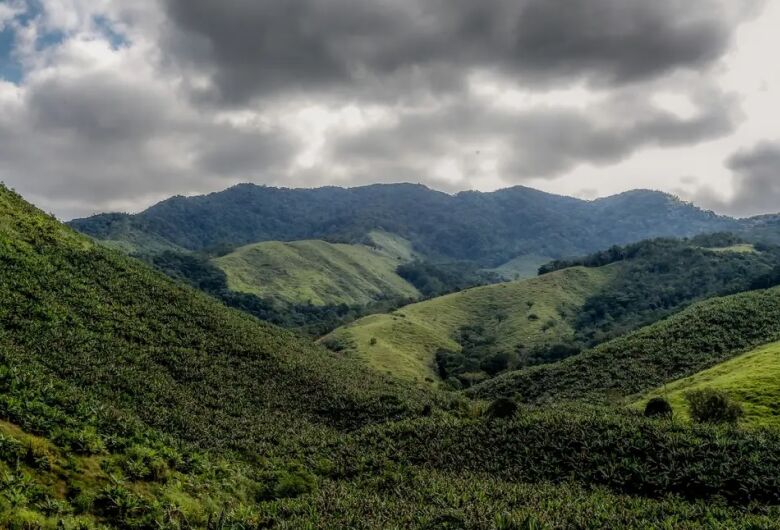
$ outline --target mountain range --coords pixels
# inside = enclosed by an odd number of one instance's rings
[[[379,185],[353,188],[285,189],[243,184],[218,193],[194,197],[173,197],[135,215],[107,214],[72,221],[70,225],[84,234],[122,246],[131,251],[163,249],[197,251],[231,248],[266,241],[324,240],[343,243],[362,243],[368,241],[370,232],[380,230],[409,240],[415,251],[433,260],[473,261],[485,267],[498,267],[520,256],[533,255],[556,258],[586,254],[618,244],[624,244],[654,237],[685,237],[707,232],[738,230],[746,223],[703,210],[665,193],[639,190],[592,201],[554,195],[523,187],[511,188],[490,193],[466,192],[450,195],[418,185],[405,184]]]

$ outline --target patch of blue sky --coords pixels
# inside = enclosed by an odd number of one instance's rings
[[[11,24],[7,24],[0,32],[0,79],[17,84],[21,81],[23,74],[22,67],[15,55],[16,37],[16,32]]]
[[[129,45],[130,43],[126,37],[126,36],[118,32],[110,20],[103,16],[95,16],[93,19],[93,23],[98,30],[100,31],[110,44],[113,49],[118,49]]]

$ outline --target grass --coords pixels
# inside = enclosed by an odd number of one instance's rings
[[[780,427],[780,341],[762,346],[689,377],[672,382],[647,394],[636,405],[642,407],[651,396],[663,395],[670,401],[676,413],[689,420],[689,409],[684,394],[689,391],[710,388],[724,390],[742,404],[746,414],[740,423],[752,426]]]
[[[0,522],[0,528],[40,530],[239,528],[777,528],[780,494],[780,431],[753,432],[648,420],[620,409],[580,405],[544,408],[521,407],[520,414],[508,419],[485,418],[483,403],[382,377],[346,356],[326,351],[296,336],[220,305],[217,301],[166,278],[141,263],[78,236],[0,187]],[[744,340],[746,321],[731,313],[721,321]],[[780,320],[770,304],[763,321],[751,314],[756,331]],[[573,272],[551,276],[563,286]],[[500,295],[491,294],[482,305],[485,312]]]
[[[506,263],[494,269],[489,270],[498,274],[505,280],[516,280],[529,279],[538,275],[539,268],[543,265],[553,260],[553,258],[532,254],[517,257]]]
[[[243,247],[230,254],[214,260],[215,264],[226,273],[229,287],[232,291],[252,294],[284,304],[311,304],[317,306],[345,304],[350,305],[364,305],[386,298],[398,298],[415,299],[420,297],[418,290],[395,272],[398,265],[407,262],[413,255],[407,243],[389,234],[375,232],[376,247],[361,245],[333,244],[318,240],[289,242],[264,242]]]
[[[747,244],[738,244],[725,247],[708,248],[706,249],[714,252],[729,253],[727,252],[736,253],[756,253],[757,251],[754,245],[745,243]]]
[[[700,302],[666,319],[559,362],[503,374],[468,391],[471,396],[487,399],[503,396],[517,396],[532,403],[565,400],[620,401],[661,386],[666,382],[687,377],[726,361],[761,345],[780,340],[780,287],[767,290],[755,291]]]
[[[377,370],[409,380],[435,380],[434,356],[437,350],[461,351],[456,336],[461,327],[478,324],[483,326],[497,337],[496,349],[513,351],[521,345],[527,347],[557,342],[574,337],[573,318],[589,296],[607,282],[614,272],[614,266],[596,269],[572,268],[534,279],[475,288],[404,307],[390,314],[370,316],[338,329],[322,340],[336,340],[351,345],[351,351]]]

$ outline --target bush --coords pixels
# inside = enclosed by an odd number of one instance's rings
[[[685,397],[688,402],[692,419],[699,423],[724,424],[736,424],[740,418],[745,414],[740,404],[735,402],[723,391],[712,389],[704,389],[687,392]]]
[[[644,416],[650,418],[656,418],[671,419],[673,415],[673,409],[670,403],[664,397],[654,397],[648,401],[644,411]]]
[[[492,402],[488,408],[486,413],[489,418],[494,419],[512,418],[518,411],[518,406],[512,399],[504,398],[499,398]]]

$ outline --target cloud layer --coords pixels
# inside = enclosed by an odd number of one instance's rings
[[[141,0],[131,3],[115,0],[41,0],[34,10],[19,3],[0,4],[0,24],[13,28],[13,47],[0,52],[18,59],[24,72],[20,80],[0,80],[0,178],[64,218],[105,210],[135,210],[174,193],[203,193],[243,181],[288,185],[357,184],[380,181],[420,181],[441,189],[492,188],[540,179],[564,178],[581,166],[609,167],[649,149],[691,146],[731,134],[743,121],[739,96],[718,83],[717,77],[738,28],[762,3],[748,0],[392,0]],[[747,170],[731,163],[738,176]]]

